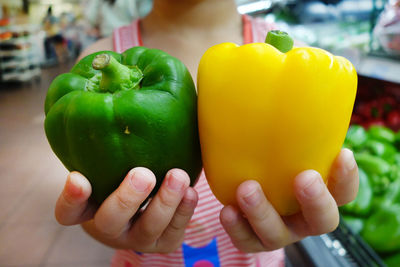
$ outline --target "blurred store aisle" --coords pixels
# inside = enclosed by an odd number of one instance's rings
[[[72,64],[66,64],[42,70],[41,79],[22,85],[8,85],[0,84],[0,266],[108,266],[113,253],[112,249],[108,248],[93,240],[78,227],[64,227],[59,225],[54,218],[54,205],[66,178],[67,171],[53,153],[48,145],[43,128],[44,115],[43,105],[47,88],[54,77],[70,68]]]

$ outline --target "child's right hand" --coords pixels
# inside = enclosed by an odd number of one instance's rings
[[[193,214],[198,200],[197,192],[189,186],[190,180],[186,172],[179,169],[172,169],[167,173],[162,185],[157,193],[143,212],[138,211],[140,206],[154,188],[156,181],[154,174],[146,168],[135,168],[130,171],[120,185],[97,209],[88,202],[91,191],[91,186],[89,182],[82,174],[75,172],[69,174],[64,188],[57,202],[55,212],[56,218],[59,223],[65,225],[82,224],[83,228],[98,241],[115,248],[132,249],[138,252],[168,253],[176,250],[183,243],[185,229]]]

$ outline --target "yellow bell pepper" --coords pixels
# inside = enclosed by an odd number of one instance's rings
[[[205,173],[214,195],[225,205],[236,205],[236,189],[243,181],[251,179],[256,180],[260,183],[266,196],[281,215],[290,215],[299,211],[299,206],[293,192],[293,181],[296,175],[305,170],[312,169],[318,171],[326,183],[332,163],[340,151],[348,128],[355,99],[357,83],[357,74],[352,64],[344,58],[335,56],[321,49],[308,47],[278,50],[280,42],[286,43],[278,38],[276,44],[254,43],[241,46],[231,43],[223,43],[209,48],[201,59],[198,71],[198,111],[201,148]]]

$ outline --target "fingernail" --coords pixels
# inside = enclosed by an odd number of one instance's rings
[[[77,175],[79,174],[71,173],[70,173],[69,177],[68,186],[67,190],[69,195],[76,198],[82,195],[82,188],[79,182],[79,178]]]
[[[183,190],[185,186],[185,176],[179,171],[168,172],[166,184],[168,188],[174,191],[179,192]]]
[[[343,149],[343,152],[341,152],[345,155],[343,155],[345,167],[347,171],[349,171],[355,168],[356,164],[356,163],[353,152],[351,150],[347,149]]]
[[[247,205],[251,206],[255,206],[260,202],[261,198],[260,190],[255,186],[251,186],[250,190],[249,188],[249,193],[245,194],[243,197],[243,199]]]
[[[133,186],[136,191],[140,192],[144,192],[148,190],[151,184],[149,177],[149,174],[144,170],[140,168],[137,168],[133,170],[131,174],[131,181]]]
[[[193,191],[189,190],[188,189],[190,188],[188,188],[185,194],[182,201],[184,205],[188,207],[192,207],[196,205],[197,203],[197,197]]]
[[[323,189],[323,185],[322,180],[317,172],[313,171],[309,171],[305,176],[302,181],[303,187],[302,185],[303,191],[303,195],[307,197],[308,198],[313,198],[317,196],[321,193]]]

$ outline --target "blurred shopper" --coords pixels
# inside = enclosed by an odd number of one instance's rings
[[[64,39],[61,32],[59,25],[59,21],[57,17],[53,15],[52,7],[51,5],[48,9],[47,13],[43,20],[43,28],[46,33],[46,37],[44,42],[45,50],[46,61],[49,63],[56,62],[64,62],[65,60],[67,51],[65,45]]]
[[[87,6],[85,15],[88,22],[94,27],[99,29],[100,37],[104,37],[112,35],[113,30],[124,25],[130,24],[132,20],[136,19],[139,15],[138,9],[136,1],[130,0],[90,0]]]

